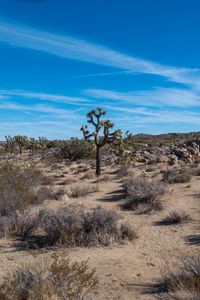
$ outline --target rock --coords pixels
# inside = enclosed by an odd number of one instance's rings
[[[164,156],[165,155],[161,156],[160,155],[159,162],[162,163],[168,163],[169,159],[166,155]]]
[[[170,166],[175,165],[179,164],[178,163],[178,159],[176,155],[170,155],[168,158],[168,163]]]
[[[150,174],[143,170],[141,173],[142,176],[145,177],[150,177]]]
[[[69,201],[69,198],[67,194],[63,194],[60,199],[63,201],[67,201],[65,202]]]

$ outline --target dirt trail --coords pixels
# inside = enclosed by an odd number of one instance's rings
[[[155,283],[156,279],[160,279],[160,274],[170,266],[174,266],[179,258],[187,254],[198,251],[198,243],[195,245],[195,236],[198,235],[197,221],[199,217],[199,203],[200,199],[195,198],[199,191],[199,180],[194,178],[190,186],[187,184],[171,185],[169,191],[163,198],[165,206],[163,211],[149,215],[137,215],[132,212],[120,211],[124,218],[129,221],[137,230],[139,238],[132,243],[110,248],[80,249],[72,252],[72,256],[79,259],[88,258],[92,266],[95,266],[103,282],[104,286],[107,285],[107,294],[110,289],[110,294],[107,299],[154,299],[153,295],[143,293],[149,284]],[[113,181],[110,183],[104,183],[101,188],[103,192],[99,193],[99,197],[92,195],[87,199],[87,206],[94,207],[99,204],[110,209],[119,209],[119,203],[124,201],[123,196],[120,192],[121,186],[120,181]],[[160,221],[171,210],[184,211],[194,219],[188,224],[172,226],[155,226],[154,223]],[[194,236],[194,241],[191,240],[191,236]]]

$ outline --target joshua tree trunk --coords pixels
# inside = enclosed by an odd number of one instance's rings
[[[97,146],[96,149],[96,175],[97,177],[101,175],[101,150],[99,146]]]

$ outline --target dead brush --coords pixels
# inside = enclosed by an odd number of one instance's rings
[[[184,300],[196,300],[200,299],[200,258],[198,254],[193,256],[182,259],[180,264],[176,271],[169,271],[163,274],[161,280],[156,284],[158,295],[159,293],[159,299]]]
[[[121,178],[125,177],[129,175],[129,167],[125,165],[121,165],[119,169],[116,171],[117,175],[117,177]]]
[[[7,162],[1,166],[0,171],[0,216],[6,215],[10,215],[15,214],[16,211],[23,211],[27,207],[31,205],[40,204],[46,197],[47,193],[47,189],[38,187],[43,183],[44,177],[41,172],[32,167],[28,168],[17,167],[13,164]]]
[[[62,185],[68,185],[73,184],[78,182],[77,178],[75,178],[72,176],[68,176],[66,177],[62,180],[62,181],[57,184]]]
[[[160,198],[160,196],[164,194],[165,193],[167,188],[165,183],[154,181],[144,177],[137,177],[139,178],[129,179],[123,183],[126,191],[126,201],[124,205],[122,206],[126,209],[137,210],[142,213],[146,213],[151,211],[154,210],[160,210],[162,207],[162,202]]]
[[[95,178],[95,174],[94,170],[89,170],[83,175],[82,179],[94,179]]]
[[[173,211],[171,212],[170,212],[168,216],[167,216],[160,222],[158,222],[162,224],[160,225],[173,225],[185,223],[191,220],[190,216],[184,212],[183,211],[181,212]]]
[[[72,187],[71,185],[69,192],[68,191],[68,196],[74,198],[84,197],[91,193],[96,192],[100,191],[99,190],[99,189],[98,185],[91,185],[93,186],[85,185],[73,185]]]
[[[42,214],[42,209],[38,208],[34,208],[26,210],[22,212],[17,212],[13,215],[0,217],[0,236],[3,237],[19,237],[24,240],[29,237],[32,236],[39,227]]]
[[[67,258],[54,253],[49,257],[43,258],[43,260],[36,263],[26,263],[22,266],[17,268],[14,272],[6,275],[0,285],[0,300],[48,300],[53,300],[55,299],[60,300],[66,299],[73,300],[78,300],[95,299],[98,289],[98,280],[94,269],[89,269],[87,261],[77,262],[72,262],[67,256]]]
[[[103,245],[107,246],[111,244],[119,242],[126,239],[131,240],[136,237],[135,230],[128,225],[125,226],[119,225],[120,216],[115,212],[104,209],[100,207],[95,208],[92,212],[85,212],[81,206],[69,205],[54,211],[48,211],[50,210],[43,211],[43,216],[40,225],[45,234],[45,245],[50,246],[58,246],[62,245],[68,247],[76,247],[74,246],[83,247]]]
[[[20,237],[24,240],[34,233],[34,229],[35,231],[38,227],[40,223],[40,211],[37,209],[35,209],[31,211],[25,211],[21,214],[16,215],[9,218],[7,223],[6,234],[8,235]]]
[[[99,176],[98,179],[95,180],[95,183],[99,183],[106,182],[112,180],[112,177],[106,174]]]
[[[191,169],[187,168],[183,168],[175,170],[177,169],[168,170],[163,172],[163,181],[169,183],[169,184],[182,183],[187,183],[191,181],[192,174]]]
[[[197,167],[192,170],[192,175],[196,176],[200,176],[200,167]]]

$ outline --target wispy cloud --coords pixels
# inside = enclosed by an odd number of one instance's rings
[[[104,104],[104,108],[109,109],[111,111],[121,112],[124,113],[140,115],[150,116],[154,116],[155,114],[155,112],[142,107],[129,108],[125,108],[120,105],[120,107],[114,106],[108,104]]]
[[[11,102],[0,102],[0,109],[3,110],[11,110],[23,112],[35,112],[49,114],[55,115],[57,116],[66,118],[70,116],[70,118],[74,118],[73,117],[74,112],[73,111],[62,108],[53,107],[51,106],[38,104],[36,105],[22,105],[17,103]]]
[[[181,123],[187,124],[200,125],[200,121],[199,114],[194,112],[190,112],[186,110],[177,111],[163,110],[159,110],[161,111],[156,111],[152,112],[152,115],[146,116],[148,115],[143,116],[139,115],[133,115],[129,114],[124,117],[123,118],[121,114],[114,117],[113,116],[113,120],[118,127],[122,126],[124,128],[133,129],[137,126],[138,127],[145,125],[143,126],[149,126],[149,124],[153,124],[157,126],[161,124],[179,124],[177,123],[183,124]],[[176,129],[173,130],[176,131]],[[158,130],[159,132],[159,127]]]
[[[4,97],[5,98],[9,96],[14,96],[22,98],[40,100],[44,100],[52,102],[69,104],[78,105],[79,105],[83,103],[88,103],[91,101],[89,100],[84,98],[78,97],[69,96],[53,94],[43,93],[34,92],[21,90],[6,90],[0,89],[0,99]]]
[[[1,21],[0,24],[0,41],[16,47],[21,47],[44,52],[64,58],[71,59],[103,65],[133,72],[160,75],[172,81],[197,86],[199,87],[200,75],[200,69],[182,68],[170,66],[166,66],[152,61],[143,59],[116,51],[109,48],[69,36],[60,35],[22,26]]]
[[[161,105],[176,107],[200,106],[199,94],[195,91],[190,89],[172,88],[156,88],[151,90],[132,91],[128,92],[121,92],[110,90],[90,89],[83,91],[86,95],[95,98],[105,100],[105,99],[118,101],[120,100],[125,103],[128,103],[134,105],[139,105],[148,107],[149,106],[163,106]]]

